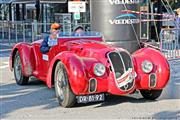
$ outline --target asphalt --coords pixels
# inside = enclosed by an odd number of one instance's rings
[[[7,51],[0,52],[0,60],[0,119],[3,120],[48,120],[71,119],[103,119],[101,120],[108,119],[132,119],[139,120],[152,119],[156,119],[165,120],[163,119],[172,120],[180,120],[180,93],[179,95],[180,87],[180,59],[177,59],[169,61],[171,69],[171,77],[169,82],[159,99],[152,101],[143,99],[141,95],[137,91],[134,95],[120,96],[108,96],[105,102],[85,104],[77,104],[72,108],[64,108],[60,107],[55,97],[54,89],[48,89],[44,83],[39,81],[35,78],[31,78],[30,84],[26,86],[18,86],[15,82],[13,72],[10,71],[8,67],[9,52],[8,47]]]

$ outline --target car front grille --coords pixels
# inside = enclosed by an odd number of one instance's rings
[[[119,82],[118,80],[122,78],[120,77],[124,78],[121,76],[127,75],[125,74],[130,72],[128,71],[133,69],[133,67],[132,60],[130,56],[127,52],[123,51],[112,51],[114,52],[109,52],[108,54],[108,58],[111,65],[112,72],[114,72],[115,80],[116,78],[116,83],[119,88],[124,91],[130,90],[134,85],[134,77],[131,82],[129,82],[125,85],[119,85],[122,84],[117,82]]]
[[[124,64],[119,53],[115,52],[111,52],[110,54],[109,52],[109,58],[112,65],[111,68],[113,68],[113,71],[114,69],[116,79],[120,77],[120,76],[124,74],[124,65],[122,64]]]
[[[130,55],[123,51],[121,51],[120,54],[122,57],[124,63],[125,71],[128,71],[129,68],[133,68],[132,63],[132,61]]]
[[[131,56],[130,58],[129,54],[123,51],[119,52],[110,52],[108,55],[109,60],[111,63],[111,67],[113,68],[115,75],[116,79],[117,79],[123,75],[126,71],[128,71],[129,68],[133,68],[132,63]]]

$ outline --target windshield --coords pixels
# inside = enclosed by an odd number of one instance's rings
[[[77,37],[78,39],[78,37],[82,38],[83,37],[89,37],[87,38],[94,37],[102,37],[102,34],[99,32],[89,31],[91,32],[83,32],[79,33],[71,32],[72,33],[66,32],[59,32],[61,33],[57,36],[60,38],[65,38],[63,37],[68,38],[66,37],[70,38],[68,37],[74,37],[72,38]]]

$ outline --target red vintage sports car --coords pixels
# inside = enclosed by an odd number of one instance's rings
[[[14,46],[10,58],[10,66],[11,70],[14,70],[14,74],[17,85],[23,85],[27,84],[30,76],[33,76],[45,82],[49,88],[55,86],[55,90],[58,101],[61,106],[65,107],[69,107],[73,106],[75,102],[79,103],[83,103],[99,101],[104,101],[106,93],[117,95],[121,95],[133,93],[135,90],[139,90],[143,97],[147,99],[153,100],[157,98],[161,95],[163,89],[167,84],[169,80],[170,74],[170,70],[169,65],[167,61],[163,55],[158,51],[154,49],[150,48],[142,48],[131,54],[125,49],[115,47],[104,42],[101,35],[96,32],[88,32],[83,35],[75,36],[67,35],[60,35],[55,43],[47,54],[42,54],[40,51],[40,47],[42,40],[39,40],[32,43],[19,43]]]

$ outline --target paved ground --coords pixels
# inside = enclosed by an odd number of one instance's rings
[[[0,57],[8,57],[10,52],[12,48],[12,45],[0,43]]]
[[[171,76],[171,80],[160,98],[156,101],[152,101],[144,100],[137,92],[135,95],[125,96],[112,96],[108,97],[106,101],[101,103],[86,104],[79,104],[72,108],[63,108],[59,106],[55,97],[54,89],[48,89],[45,84],[34,79],[31,80],[30,85],[24,86],[20,86],[16,85],[13,75],[13,73],[9,71],[8,66],[8,57],[9,51],[5,52],[1,52],[0,56],[0,119],[17,120],[27,120],[25,119],[32,120],[36,119],[41,120],[47,119],[46,120],[71,119],[138,119],[136,120],[143,119],[167,119],[180,120],[180,93],[179,95],[180,87],[180,60],[170,61],[172,74]]]

